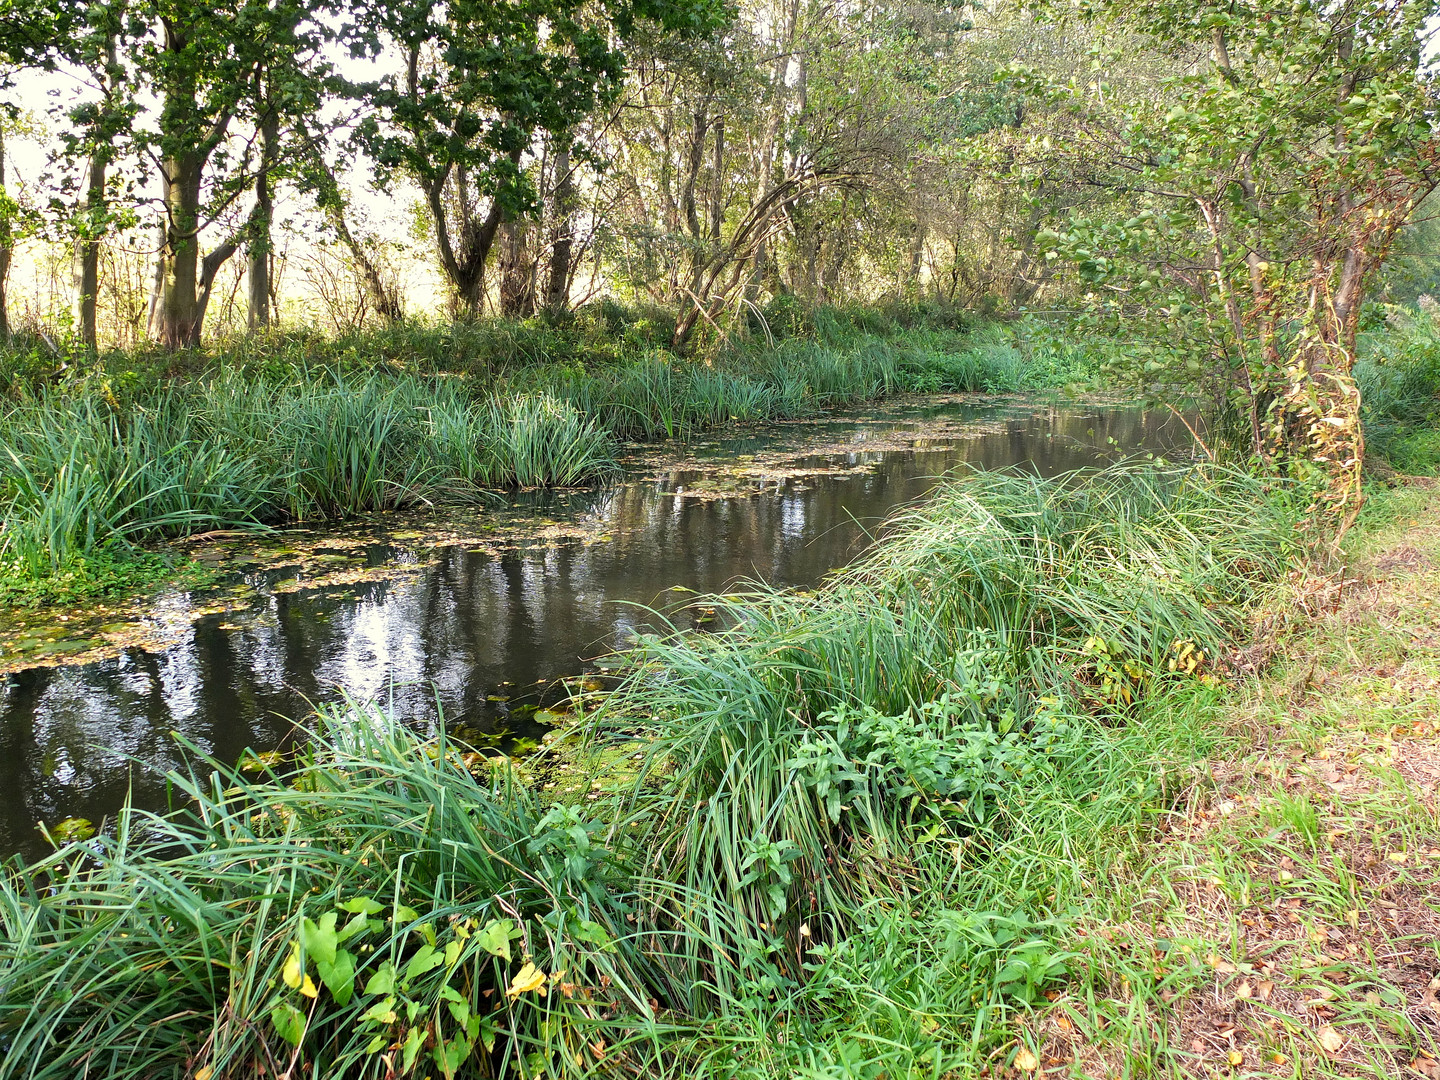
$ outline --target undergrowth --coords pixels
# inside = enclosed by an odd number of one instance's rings
[[[1075,900],[1096,888],[1222,739],[1204,710],[1218,693],[1215,655],[1288,564],[1294,511],[1285,494],[1223,469],[1176,470],[1141,462],[1087,477],[967,476],[894,526],[874,555],[812,596],[760,592],[718,602],[717,631],[644,637],[589,733],[590,745],[634,767],[568,801],[541,802],[503,765],[406,730],[371,707],[328,713],[302,756],[257,779],[199,758],[194,772],[171,779],[186,809],[165,819],[130,811],[105,835],[61,844],[50,858],[6,872],[0,900],[0,1047],[14,1077],[294,1074],[325,1076],[977,1076],[1022,1058],[1015,1026],[1058,991],[1096,978],[1074,957]]]
[[[1389,309],[1384,331],[1369,334],[1354,373],[1360,387],[1367,448],[1398,472],[1432,476],[1440,465],[1440,343],[1439,307],[1427,296],[1428,303]]]

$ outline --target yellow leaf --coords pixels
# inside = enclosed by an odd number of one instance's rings
[[[1331,1053],[1338,1052],[1344,1044],[1344,1038],[1333,1026],[1327,1025],[1320,1028],[1318,1036],[1322,1048]]]
[[[506,994],[511,997],[516,997],[528,991],[537,991],[543,996],[545,992],[546,974],[531,962],[527,962],[514,977]]]
[[[209,1065],[197,1070],[194,1076],[194,1080],[209,1080],[213,1074],[213,1069]]]
[[[303,972],[301,966],[298,945],[292,951],[284,965],[282,972],[282,978],[286,985],[292,989],[300,988]]]
[[[1026,1072],[1034,1072],[1038,1067],[1039,1063],[1037,1058],[1028,1048],[1022,1046],[1016,1056],[1014,1063],[1015,1067]]]
[[[1230,1065],[1236,1067],[1242,1065],[1244,1061],[1243,1055],[1240,1051],[1231,1049],[1228,1053],[1227,1058]]]
[[[316,998],[318,995],[318,989],[309,975],[306,974],[299,989],[301,994],[310,998]]]
[[[1408,857],[1407,853],[1403,852],[1393,852],[1387,855],[1387,859],[1392,863],[1401,864],[1405,863]]]

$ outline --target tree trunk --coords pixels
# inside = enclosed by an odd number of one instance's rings
[[[529,241],[530,225],[527,221],[510,219],[501,226],[499,261],[500,279],[500,313],[508,317],[528,317],[534,310],[536,263],[531,253]]]
[[[261,165],[255,180],[255,207],[252,212],[247,246],[248,266],[248,329],[253,332],[269,327],[271,320],[271,275],[273,203],[271,180],[279,134],[278,117],[272,108],[260,123],[261,151]]]
[[[95,148],[89,158],[84,231],[76,241],[74,254],[75,316],[76,327],[82,343],[89,348],[95,349],[98,341],[97,322],[97,306],[99,283],[99,259],[101,242],[98,234],[105,210],[105,190],[108,154],[107,149]]]
[[[12,233],[8,215],[0,207],[0,337],[8,338],[10,334],[7,305],[6,286],[11,260]],[[5,172],[4,139],[3,130],[0,130],[0,198],[5,198]]]
[[[97,315],[101,237],[109,229],[105,217],[107,208],[106,185],[108,164],[113,154],[107,122],[115,106],[113,98],[119,76],[114,33],[106,40],[106,64],[103,77],[105,96],[101,113],[92,124],[93,143],[88,164],[84,212],[85,224],[74,248],[75,321],[82,343],[93,350],[98,344]]]
[[[446,183],[450,178],[448,173],[430,180],[424,191],[435,226],[438,252],[442,269],[455,292],[456,302],[464,316],[473,317],[481,314],[485,293],[484,277],[487,260],[503,219],[501,200],[497,197],[492,200],[489,211],[482,220],[465,213],[456,224],[452,242],[452,228],[443,197]],[[456,177],[458,201],[463,208],[470,195],[465,177]],[[523,152],[516,148],[509,155],[512,162],[518,165]]]
[[[570,274],[573,240],[573,180],[570,167],[570,150],[567,143],[557,150],[555,165],[556,180],[553,196],[553,226],[549,275],[544,302],[546,310],[553,315],[565,310],[569,303]]]
[[[201,312],[199,306],[199,209],[202,168],[198,156],[192,152],[182,152],[165,161],[163,174],[164,202],[167,218],[164,244],[160,253],[160,294],[151,331],[164,347],[174,349],[193,347],[199,343]]]

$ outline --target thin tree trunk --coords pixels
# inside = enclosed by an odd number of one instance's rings
[[[252,213],[247,247],[248,265],[248,327],[252,332],[266,328],[271,324],[271,275],[273,204],[271,177],[276,157],[276,145],[279,137],[278,118],[272,108],[260,123],[261,149],[261,165],[255,181],[255,207]]]
[[[403,319],[403,303],[398,291],[389,284],[363,244],[356,239],[349,228],[345,213],[345,202],[336,178],[318,146],[314,143],[308,159],[308,178],[315,188],[317,202],[332,230],[350,254],[376,313],[387,323],[394,323]],[[301,137],[310,142],[309,136],[302,124],[298,130]]]
[[[97,308],[99,284],[99,259],[101,243],[98,233],[99,225],[105,211],[105,192],[108,152],[97,147],[89,158],[84,233],[76,242],[74,255],[75,313],[76,326],[82,343],[92,349],[98,345]]]
[[[10,221],[7,216],[0,215],[0,337],[8,338],[10,334],[6,292],[6,284],[11,261],[12,247],[12,237]],[[5,162],[3,130],[0,130],[0,196],[5,193]]]
[[[548,312],[555,314],[563,311],[569,306],[570,264],[572,253],[574,225],[573,218],[573,179],[570,168],[570,148],[566,143],[557,150],[555,165],[556,183],[554,187],[554,222],[551,247],[551,261],[544,302]]]
[[[108,227],[104,221],[107,207],[106,186],[108,164],[113,154],[105,119],[114,107],[113,96],[118,75],[115,37],[112,33],[106,40],[105,95],[101,116],[93,123],[92,132],[99,141],[92,148],[88,163],[83,232],[76,242],[74,251],[75,321],[82,343],[93,350],[98,344],[97,315],[101,237]]]

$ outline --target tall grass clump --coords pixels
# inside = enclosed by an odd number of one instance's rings
[[[477,781],[469,769],[488,770],[444,743],[426,743],[378,712],[349,708],[330,713],[311,753],[288,774],[257,777],[210,762],[213,773],[171,777],[187,810],[170,818],[124,811],[114,834],[74,844],[28,867],[0,870],[0,1056],[8,1079],[296,1075],[351,1077],[578,1074],[604,1058],[617,1036],[603,1016],[655,1017],[654,1000],[686,996],[642,950],[629,920],[630,888],[609,850],[589,839],[600,827],[574,808],[543,808],[501,768]]]
[[[698,919],[691,896],[719,897],[743,915],[744,939],[766,942],[777,956],[798,955],[823,927],[846,928],[882,882],[906,892],[919,885],[907,854],[921,833],[990,849],[1002,843],[1029,786],[1093,771],[1098,714],[1124,712],[1175,679],[1211,679],[1217,652],[1235,632],[1243,609],[1287,565],[1293,521],[1287,506],[1242,474],[1219,470],[1174,470],[1136,463],[1099,474],[1049,480],[993,473],[967,476],[897,523],[875,554],[812,597],[770,592],[713,601],[727,630],[708,635],[653,635],[642,642],[638,671],[607,706],[621,738],[640,736],[646,753],[631,799],[647,825],[653,879],[685,884],[679,900],[656,889],[656,908],[678,921]],[[718,979],[711,956],[692,956],[697,979]],[[724,938],[719,924],[707,926],[704,942]]]
[[[614,437],[570,405],[547,395],[473,401],[455,381],[374,375],[360,380],[331,375],[276,388],[229,372],[199,383],[173,386],[122,412],[96,393],[70,397],[55,391],[24,399],[0,418],[0,555],[15,571],[32,576],[51,573],[89,551],[211,529],[257,527],[295,521],[338,519],[362,512],[477,496],[479,487],[571,485],[591,481],[615,467]]]

